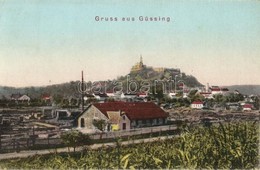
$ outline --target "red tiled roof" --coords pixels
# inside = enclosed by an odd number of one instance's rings
[[[184,92],[187,93],[189,92],[189,89],[184,89]]]
[[[203,102],[199,101],[195,101],[191,104],[203,104]]]
[[[109,102],[105,103],[97,103],[93,104],[96,108],[100,110],[104,115],[108,117],[107,112],[108,111],[120,111],[125,112],[125,113],[130,120],[143,120],[148,119],[163,118],[167,118],[167,113],[163,111],[160,107],[153,103],[149,102]]]
[[[209,89],[211,89],[211,91],[229,91],[229,89],[224,87],[220,88],[219,86],[213,86]]]
[[[251,104],[247,104],[243,105],[243,108],[252,108],[254,106]]]
[[[222,89],[218,88],[211,88],[211,91],[220,91]]]
[[[108,94],[113,93],[115,92],[112,90],[107,90],[106,92],[107,94],[110,93]]]
[[[47,94],[43,94],[42,97],[44,99],[50,99],[51,97],[51,96]]]
[[[136,94],[139,96],[142,95],[147,95],[147,94],[143,92],[140,92]]]
[[[205,94],[211,94],[211,92],[201,92],[199,93],[203,95],[203,94],[207,95]]]

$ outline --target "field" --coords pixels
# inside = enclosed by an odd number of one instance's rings
[[[125,169],[148,169],[161,168],[165,169],[178,168],[212,168],[216,169],[229,168],[236,169],[257,168],[259,161],[258,146],[259,148],[259,141],[258,137],[259,133],[259,122],[234,122],[230,123],[215,123],[217,124],[205,123],[202,125],[195,125],[191,126],[183,125],[181,128],[182,132],[180,136],[172,139],[160,140],[150,143],[133,144],[124,146],[120,144],[120,139],[116,139],[117,143],[117,147],[109,147],[105,146],[97,150],[88,150],[87,148],[83,151],[79,153],[69,153],[57,154],[53,153],[48,155],[38,155],[22,159],[2,160],[0,162],[0,168],[28,168],[32,169],[43,168],[52,168],[59,169],[78,168],[91,169],[89,168],[108,169],[122,168]]]

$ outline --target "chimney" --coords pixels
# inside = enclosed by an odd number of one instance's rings
[[[209,83],[207,83],[206,92],[209,92]]]
[[[82,98],[82,111],[84,111],[84,81],[83,70],[82,72],[82,82],[81,83],[83,84],[81,84]]]

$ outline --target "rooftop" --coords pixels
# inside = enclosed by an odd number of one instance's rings
[[[108,117],[107,112],[110,111],[121,111],[125,113],[130,120],[137,120],[135,119],[142,120],[146,119],[163,118],[167,118],[167,113],[160,108],[160,107],[155,104],[151,102],[108,102],[106,103],[97,103],[93,104],[95,107],[99,109],[102,113]]]

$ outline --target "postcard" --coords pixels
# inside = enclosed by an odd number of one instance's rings
[[[0,0],[0,168],[76,168],[136,169],[226,168],[259,168],[259,142],[260,88],[260,4],[259,0],[243,1],[208,1],[196,0],[192,1],[182,0],[171,1],[167,0],[158,1],[154,0],[127,1],[69,0]]]

